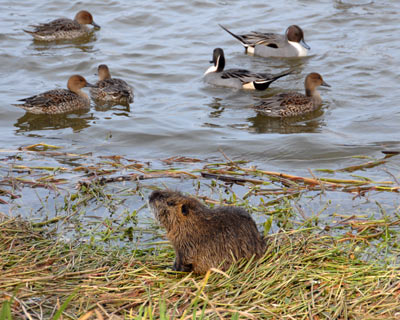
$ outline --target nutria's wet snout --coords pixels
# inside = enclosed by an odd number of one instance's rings
[[[212,267],[227,269],[231,263],[242,258],[249,259],[254,256],[259,259],[265,252],[265,242],[258,230],[256,225],[250,214],[242,208],[229,206],[221,206],[210,209],[194,197],[188,196],[176,191],[166,190],[157,190],[152,192],[149,198],[150,207],[159,223],[166,229],[168,238],[173,245],[176,255],[173,269],[177,271],[204,273]]]

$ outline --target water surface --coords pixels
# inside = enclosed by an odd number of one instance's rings
[[[400,149],[399,67],[400,46],[395,37],[399,28],[398,17],[400,1],[379,1],[287,0],[270,2],[262,1],[85,1],[72,4],[68,1],[26,1],[21,2],[3,2],[0,14],[0,98],[0,147],[10,149],[41,142],[61,146],[71,152],[92,152],[96,154],[120,154],[142,160],[158,159],[178,155],[206,158],[221,157],[220,148],[233,159],[245,158],[266,168],[302,174],[309,168],[331,167],[336,168],[352,164],[351,155],[379,156],[381,150]],[[92,106],[91,111],[52,117],[31,115],[11,105],[19,99],[53,88],[64,88],[70,75],[78,73],[95,83],[97,66],[102,63],[108,64],[113,75],[124,79],[135,87],[135,101],[130,107],[116,106],[109,108]],[[302,91],[305,74],[319,71],[332,88],[320,90],[324,103],[321,110],[306,118],[284,121],[272,120],[258,114],[250,107],[262,97],[288,90]],[[309,57],[302,59],[267,59],[245,55],[241,44],[217,26],[219,22],[237,33],[253,30],[283,32],[291,24],[298,24],[304,29],[306,42],[312,47]],[[208,68],[214,47],[222,47],[225,51],[228,67],[242,67],[257,71],[279,72],[290,67],[297,69],[294,74],[276,81],[267,92],[257,93],[210,87],[202,82],[202,74]],[[88,9],[102,28],[87,40],[46,44],[34,41],[22,29],[33,23],[44,22],[61,16],[72,17],[81,9]]]

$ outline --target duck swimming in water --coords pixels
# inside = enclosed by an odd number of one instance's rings
[[[22,104],[15,104],[13,105],[24,109],[28,112],[35,114],[58,114],[76,110],[86,109],[90,109],[90,100],[87,94],[80,89],[86,87],[93,87],[93,85],[87,82],[84,77],[78,75],[74,75],[69,78],[67,85],[68,89],[56,89],[48,91],[24,99],[18,100],[25,102]]]
[[[121,79],[111,77],[109,69],[107,65],[102,64],[98,66],[98,71],[99,81],[90,90],[90,92],[92,99],[107,102],[128,104],[133,102],[133,88],[125,81]]]
[[[292,25],[287,28],[285,35],[281,35],[274,33],[266,33],[254,31],[248,34],[236,35],[220,24],[220,27],[240,41],[245,48],[246,53],[264,57],[299,57],[306,56],[310,47],[305,43],[303,30],[298,25]]]
[[[213,60],[211,61],[214,65],[207,69],[204,75],[204,81],[210,84],[218,86],[229,87],[239,89],[262,90],[266,90],[272,82],[293,72],[290,70],[277,74],[261,73],[255,73],[242,69],[229,69],[224,71],[225,63],[224,51],[220,48],[216,48],[213,52]]]
[[[50,22],[31,26],[35,29],[33,31],[23,30],[24,31],[32,36],[37,40],[43,41],[66,40],[78,38],[83,36],[87,36],[90,32],[90,29],[85,25],[90,24],[99,30],[100,26],[95,23],[91,14],[87,10],[82,10],[75,15],[74,19],[62,18],[57,19]]]
[[[320,86],[331,87],[323,79],[321,75],[317,73],[309,73],[305,80],[305,95],[295,92],[282,93],[265,99],[259,104],[253,107],[260,113],[272,117],[282,117],[299,116],[316,110],[321,104],[322,100],[317,89]]]

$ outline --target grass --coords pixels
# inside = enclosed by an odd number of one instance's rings
[[[35,230],[24,220],[3,218],[0,227],[2,238],[0,246],[0,294],[2,301],[1,319],[8,319],[11,313],[14,318],[41,319],[56,319],[62,315],[63,319],[78,319],[87,315],[97,319],[106,319],[112,316],[116,319],[276,319],[284,318],[301,319],[397,319],[400,315],[400,268],[396,266],[389,267],[382,264],[362,261],[352,246],[329,236],[316,236],[311,228],[270,235],[268,249],[262,260],[235,265],[225,272],[215,269],[202,276],[172,272],[168,268],[173,262],[173,251],[169,245],[160,246],[154,251],[130,251],[126,248],[115,248],[106,250],[101,246],[88,245],[84,243],[57,241],[44,230]]]
[[[39,144],[7,152],[7,156],[0,160],[0,201],[8,214],[0,212],[0,320],[11,319],[310,319],[400,319],[400,276],[399,253],[400,216],[398,175],[388,173],[387,168],[398,169],[390,154],[380,159],[360,159],[361,163],[334,170],[314,170],[306,177],[271,171],[251,166],[246,161],[233,161],[226,156],[223,161],[213,163],[182,157],[169,158],[156,165],[116,156],[97,157],[53,151],[59,147]],[[265,256],[260,261],[240,262],[225,271],[214,269],[202,276],[171,272],[175,253],[168,242],[161,239],[165,232],[145,218],[147,210],[145,199],[151,190],[169,183],[196,195],[209,205],[235,205],[245,207],[257,220],[269,242]],[[383,171],[372,179],[364,176],[367,170],[383,167]],[[29,216],[26,203],[34,207]],[[379,178],[385,173],[386,179]]]

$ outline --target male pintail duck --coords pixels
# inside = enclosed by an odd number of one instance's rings
[[[303,30],[298,25],[292,25],[287,28],[285,35],[281,35],[273,33],[252,32],[248,34],[236,35],[220,24],[220,27],[240,41],[245,48],[246,53],[252,54],[263,57],[299,57],[306,56],[310,47],[305,43]]]
[[[209,62],[214,64],[208,68],[204,75],[204,81],[210,84],[218,86],[229,87],[239,89],[266,90],[272,82],[291,73],[291,70],[277,74],[259,73],[253,73],[247,70],[241,69],[229,69],[224,71],[225,61],[224,52],[220,47],[213,50],[213,60]]]
[[[60,18],[52,21],[48,23],[44,23],[37,25],[31,25],[34,29],[33,31],[23,30],[33,36],[35,40],[45,41],[64,40],[73,39],[88,35],[90,33],[90,29],[85,25],[90,24],[99,30],[100,26],[95,23],[92,16],[88,11],[83,10],[78,12],[75,16],[74,20],[66,18]]]
[[[331,87],[323,79],[321,75],[317,73],[309,73],[305,80],[305,95],[294,92],[282,93],[263,100],[260,104],[255,106],[255,109],[262,114],[272,117],[289,117],[302,115],[316,110],[321,104],[322,100],[318,91],[317,92],[317,87],[322,86]]]
[[[81,88],[86,87],[92,87],[93,85],[87,82],[84,77],[78,75],[74,75],[69,78],[67,85],[68,89],[56,89],[44,92],[34,96],[19,100],[25,102],[22,104],[14,104],[14,106],[20,107],[33,114],[58,114],[71,111],[90,108],[90,100],[87,94],[82,91]]]
[[[128,83],[121,79],[115,78],[111,78],[110,72],[108,66],[104,64],[98,65],[98,71],[99,81],[95,85],[90,91],[91,96],[94,100],[98,100],[108,102],[120,102],[128,104],[133,102],[133,89]]]

